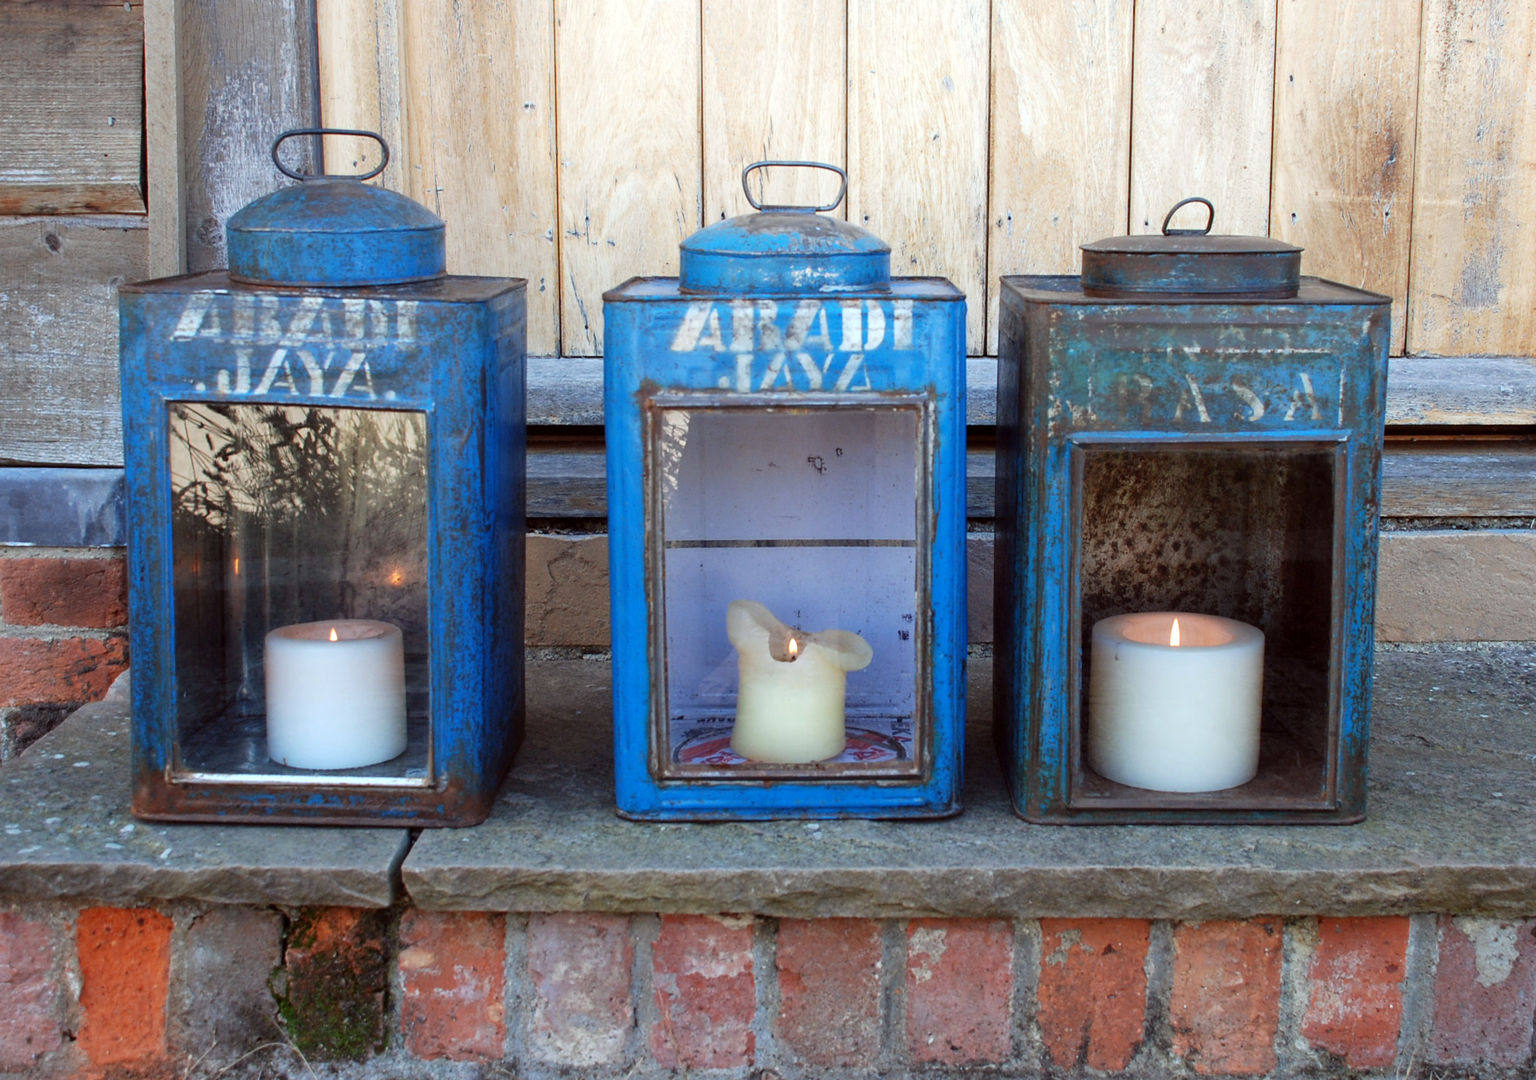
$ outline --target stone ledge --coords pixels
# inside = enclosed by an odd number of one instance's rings
[[[989,740],[991,663],[973,659],[965,811],[954,819],[924,823],[851,821],[688,824],[632,824],[613,815],[607,665],[573,660],[540,664],[529,679],[529,740],[488,821],[474,830],[427,832],[403,866],[404,887],[417,906],[465,910],[753,913],[782,917],[1109,916],[1195,920],[1266,915],[1444,912],[1522,916],[1536,909],[1536,645],[1386,648],[1379,652],[1369,818],[1356,826],[1035,826],[1013,816]]]
[[[408,830],[262,826],[174,825],[136,820],[130,812],[130,721],[125,679],[118,682],[106,701],[82,708],[0,770],[0,895],[28,899],[87,897],[106,903],[135,904],[153,900],[190,899],[219,903],[386,907],[398,897],[399,865],[409,845]]]
[[[1356,826],[1033,826],[1012,815],[988,738],[990,662],[973,659],[966,812],[930,824],[853,821],[646,825],[618,820],[613,809],[608,668],[602,661],[542,660],[529,665],[529,738],[488,822],[470,830],[426,830],[406,856],[406,830],[157,824],[135,821],[128,812],[128,717],[123,698],[84,708],[0,772],[0,894],[15,898],[89,897],[114,904],[182,898],[244,904],[385,906],[404,892],[419,907],[462,910],[747,913],[789,917],[1108,916],[1196,920],[1264,915],[1359,915],[1431,912],[1510,917],[1536,911],[1536,642],[1503,645],[1390,647],[1379,650],[1369,820]]]

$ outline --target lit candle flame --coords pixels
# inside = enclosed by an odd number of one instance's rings
[[[335,642],[339,640],[335,627],[331,627],[329,635],[329,641]]]
[[[235,576],[238,576],[240,572],[240,561],[237,555],[233,560],[233,572]]]
[[[1180,645],[1180,631],[1178,619],[1176,617],[1173,621],[1170,634],[1170,646],[1176,647]]]
[[[396,586],[401,585],[404,579],[403,571],[394,568],[389,575],[389,584]]]
[[[794,637],[790,637],[788,643],[788,651],[791,661],[796,660],[798,653],[798,642]]]

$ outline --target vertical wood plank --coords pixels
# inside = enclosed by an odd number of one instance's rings
[[[1131,90],[1132,0],[1039,0],[1028,5],[1000,4],[993,9],[991,172],[988,218],[988,282],[1007,274],[1076,274],[1080,267],[1079,244],[1127,232]],[[987,313],[987,351],[996,353],[998,300],[994,290]]]
[[[1411,268],[1407,351],[1415,353],[1531,355],[1536,352],[1536,182],[1536,7],[1525,0],[1487,0],[1478,4],[1447,0],[1425,0]]]
[[[751,211],[740,182],[741,169],[755,161],[769,159],[812,160],[844,165],[846,134],[846,33],[844,0],[704,0],[702,33],[704,220],[708,222]],[[781,204],[820,205],[836,192],[836,178],[817,170],[758,170],[751,175],[755,198]],[[834,213],[845,217],[846,206]]]
[[[399,95],[401,78],[397,0],[316,0],[316,12],[320,110],[323,126],[375,131],[384,137],[390,149],[390,162],[376,182],[397,191],[403,190],[408,165]],[[371,140],[330,137],[324,148],[327,172],[367,173],[378,164],[378,145]]]
[[[1213,232],[1264,235],[1269,225],[1269,205],[1276,0],[1136,0],[1133,51],[1133,107],[1131,137],[1130,232],[1157,232],[1168,209],[1185,196],[1202,195],[1214,202],[1216,213]]]
[[[187,270],[197,271],[226,265],[225,222],[230,215],[247,203],[289,182],[276,171],[268,154],[273,138],[286,129],[317,125],[319,114],[315,83],[315,30],[312,7],[304,0],[270,0],[259,5],[230,3],[226,0],[177,0],[182,88],[181,139]],[[284,159],[302,169],[312,168],[305,140],[294,140],[293,156]]]
[[[1281,0],[1277,27],[1274,158],[1270,235],[1304,247],[1303,272],[1388,294],[1393,298],[1393,353],[1403,352],[1411,226],[1419,46],[1419,0],[1385,0],[1369,4],[1339,4],[1331,0]]]
[[[447,224],[448,266],[457,273],[528,278],[528,346],[536,355],[558,351],[559,339],[554,83],[554,26],[551,0],[486,0],[472,5],[404,4],[401,25],[404,115],[409,166],[404,191],[442,216]]]
[[[145,146],[149,250],[147,270],[151,276],[170,276],[184,272],[186,264],[186,238],[183,192],[184,187],[181,122],[182,85],[179,40],[178,0],[146,0],[144,9],[145,29]]]
[[[892,244],[892,272],[898,276],[939,275],[950,277],[968,298],[967,350],[974,354],[984,349],[987,300],[986,243],[990,5],[984,0],[924,0],[897,4],[881,0],[850,0],[848,42],[849,97],[848,102],[849,218]]]
[[[676,274],[679,242],[702,225],[700,90],[700,11],[698,5],[675,0],[641,6],[628,0],[556,0],[557,128],[562,294],[562,351],[568,355],[599,355],[602,344],[601,294],[630,275]]]

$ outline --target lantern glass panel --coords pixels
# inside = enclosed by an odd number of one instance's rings
[[[377,620],[399,626],[403,640],[407,734],[405,753],[378,765],[325,771],[329,782],[429,782],[431,769],[428,699],[427,435],[425,414],[416,411],[174,401],[169,407],[169,447],[175,582],[174,654],[177,671],[177,768],[184,773],[236,779],[311,782],[317,771],[276,765],[267,755],[264,644],[268,631],[293,624],[349,619]]]
[[[665,686],[657,688],[653,735],[653,765],[657,776],[743,778],[810,773],[824,779],[917,774],[927,738],[918,660],[925,649],[926,569],[926,402],[916,398],[883,406],[814,405],[733,407],[705,401],[657,400],[648,412],[649,482],[653,511],[652,572],[654,639],[664,647]],[[812,633],[836,629],[860,634],[873,651],[867,667],[846,672],[846,750],[828,761],[776,765],[744,758],[730,749],[738,691],[738,655],[727,635],[727,609],[737,600],[757,601],[788,626]]]
[[[1193,612],[1238,620],[1261,629],[1265,635],[1258,773],[1240,789],[1246,806],[1330,804],[1336,779],[1329,749],[1336,739],[1330,667],[1337,645],[1338,585],[1332,577],[1340,536],[1344,447],[1339,442],[1253,442],[1146,444],[1081,440],[1071,444],[1078,535],[1075,576],[1079,584],[1075,620],[1079,649],[1074,668],[1077,687],[1071,799],[1098,805],[1200,806],[1231,792],[1160,793],[1120,785],[1093,772],[1083,752],[1090,718],[1088,688],[1092,665],[1091,628],[1102,618],[1132,612]]]

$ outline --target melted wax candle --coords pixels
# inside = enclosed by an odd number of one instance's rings
[[[843,751],[846,742],[844,721],[846,672],[864,668],[872,661],[872,649],[860,635],[839,629],[809,633],[785,625],[757,601],[737,600],[728,607],[727,635],[738,653],[739,688],[731,748],[747,759],[772,763],[808,763],[835,757]]]

